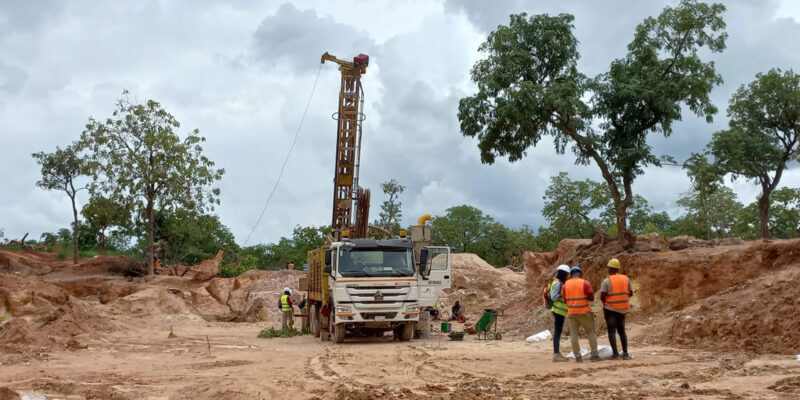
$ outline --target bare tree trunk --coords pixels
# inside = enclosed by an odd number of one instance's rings
[[[769,228],[769,213],[770,203],[769,199],[772,191],[765,187],[763,191],[762,196],[759,198],[758,205],[760,221],[761,235],[764,240],[771,239],[771,234]]]
[[[74,194],[70,196],[72,204],[74,220],[73,223],[73,265],[78,264],[79,260],[78,247],[79,232],[78,225],[78,214],[77,209],[75,203],[75,198]]]
[[[104,231],[105,231],[105,227],[100,230],[101,254],[105,255],[105,243],[106,239]]]
[[[154,242],[154,232],[153,209],[153,202],[152,198],[148,198],[147,203],[147,209],[146,209],[148,221],[147,243],[147,247],[146,251],[147,255],[148,270],[150,275],[153,275],[155,273],[154,268],[154,263],[152,247]]]

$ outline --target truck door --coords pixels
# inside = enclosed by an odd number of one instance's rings
[[[433,306],[443,290],[451,287],[451,279],[452,275],[451,270],[450,247],[429,246],[426,247],[428,255],[425,265],[420,265],[420,272],[418,280],[419,292],[419,306],[424,307]]]

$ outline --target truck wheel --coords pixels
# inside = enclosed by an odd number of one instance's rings
[[[412,323],[406,323],[402,325],[402,326],[399,339],[401,341],[409,341],[412,339],[414,331],[414,324]]]
[[[330,316],[330,321],[329,323],[331,340],[335,343],[340,343],[344,342],[345,336],[346,324],[334,324],[334,316],[332,312]]]
[[[310,326],[311,332],[314,337],[319,337],[321,328],[320,312],[320,308],[318,304],[313,304],[309,311],[310,317]]]

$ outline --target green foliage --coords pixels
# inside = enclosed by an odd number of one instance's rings
[[[591,238],[595,233],[595,226],[603,228],[612,236],[617,234],[615,206],[607,185],[592,180],[572,181],[566,172],[562,172],[551,178],[551,183],[545,191],[543,215],[549,222],[549,227],[540,228],[537,240],[539,247],[550,250],[555,248],[562,238]],[[654,228],[659,232],[664,233],[670,232],[672,221],[666,213],[655,213],[643,197],[636,195],[628,211],[629,231],[638,234],[645,233],[647,225],[653,225],[650,230]]]
[[[168,209],[155,213],[155,234],[163,248],[162,263],[169,264],[196,264],[206,259],[213,258],[219,250],[223,250],[225,263],[231,261],[239,248],[234,239],[233,235],[226,226],[221,223],[217,215],[206,215],[183,209],[173,210]],[[145,252],[146,241],[142,240],[140,244],[140,250]]]
[[[682,226],[684,232],[700,238],[709,239],[728,237],[741,214],[742,204],[737,201],[735,193],[729,188],[725,186],[719,186],[710,192],[706,189],[684,193],[677,203],[688,211],[683,217]]]
[[[458,116],[464,136],[478,137],[482,162],[493,163],[497,156],[507,156],[512,163],[522,158],[529,147],[534,146],[546,135],[553,135],[556,153],[562,154],[570,143],[579,163],[594,162],[599,168],[612,196],[622,233],[626,231],[626,210],[634,202],[631,185],[646,165],[660,165],[661,159],[653,154],[646,138],[651,131],[670,135],[673,121],[681,119],[681,105],[710,121],[716,109],[710,102],[709,94],[712,87],[723,82],[711,62],[702,62],[699,52],[721,52],[725,46],[724,21],[720,18],[726,7],[718,4],[710,5],[692,0],[683,0],[677,7],[667,8],[656,18],[648,18],[637,27],[626,57],[613,61],[608,72],[589,79],[577,71],[578,43],[572,32],[574,18],[570,15],[512,15],[508,26],[499,26],[479,48],[484,57],[474,65],[471,75],[478,89],[477,93],[460,100]]]
[[[405,190],[405,186],[401,185],[396,180],[392,179],[381,184],[382,192],[389,197],[381,205],[381,211],[379,214],[380,219],[374,222],[374,225],[378,226],[390,232],[392,236],[396,236],[401,229],[400,221],[402,217],[402,212],[401,208],[402,204],[397,197]]]
[[[131,216],[131,207],[99,195],[93,195],[87,204],[83,207],[81,212],[88,224],[94,228],[99,235],[98,241],[101,248],[101,252],[105,250],[106,244],[106,231],[109,227],[122,226],[126,225],[130,222]]]
[[[773,69],[765,74],[756,74],[756,80],[745,86],[741,86],[731,98],[728,111],[730,129],[715,133],[709,146],[716,158],[716,162],[723,171],[731,173],[734,178],[741,176],[759,183],[762,188],[758,206],[762,238],[770,238],[770,196],[777,187],[788,162],[798,159],[800,151],[800,76],[790,70],[783,72],[778,69]]]
[[[310,334],[310,331],[306,328],[301,329],[303,330],[289,329],[283,330],[279,329],[271,328],[261,330],[257,336],[259,338],[274,338],[278,337],[285,338],[298,336]]]
[[[467,252],[469,246],[477,241],[488,233],[494,221],[490,216],[484,215],[482,211],[474,207],[467,205],[462,205],[448,208],[445,215],[434,217],[431,222],[432,228],[432,243],[436,245],[441,245],[448,246],[459,252]]]
[[[259,267],[263,269],[275,269],[283,267],[289,262],[293,262],[297,268],[305,262],[309,250],[320,247],[325,244],[326,238],[331,233],[331,228],[328,226],[313,227],[302,227],[298,225],[294,229],[291,238],[282,237],[277,243],[271,244],[265,246],[268,250],[266,256],[267,267],[263,267],[263,259],[259,258]]]
[[[175,131],[180,127],[180,123],[156,101],[149,100],[144,104],[135,104],[125,98],[117,101],[112,117],[102,121],[90,117],[82,136],[82,142],[92,153],[90,166],[96,182],[93,191],[105,193],[114,200],[123,203],[132,202],[135,208],[143,212],[148,223],[146,246],[151,247],[153,239],[154,209],[184,209],[201,213],[219,203],[219,189],[210,187],[223,176],[224,170],[214,168],[214,163],[206,157],[200,144],[206,140],[196,129],[187,134],[182,140]],[[152,266],[152,261],[148,255],[148,264]]]
[[[242,260],[247,256],[248,263],[251,262],[255,269],[266,270],[272,268],[270,264],[272,260],[272,255],[270,246],[262,244],[255,245],[241,248],[238,253],[238,257]],[[244,262],[240,262],[242,265]]]
[[[549,228],[563,237],[589,238],[595,234],[595,226],[598,222],[595,215],[597,211],[609,203],[610,198],[606,186],[601,183],[590,180],[576,181],[571,180],[566,172],[562,172],[551,178],[551,182],[545,192],[544,197],[545,202],[542,214],[549,223]]]
[[[770,229],[774,237],[781,238],[794,238],[798,237],[798,229],[800,229],[800,189],[784,188],[773,191],[771,198]]]
[[[521,230],[513,230],[508,228],[502,224],[494,222],[489,224],[485,235],[480,238],[469,248],[484,260],[493,265],[499,267],[511,266],[521,268],[522,256],[525,251],[538,251],[538,247],[536,241],[533,231],[527,226],[523,226]]]
[[[63,191],[67,194],[71,201],[73,213],[73,236],[74,240],[73,263],[78,263],[78,214],[75,200],[77,192],[87,188],[75,181],[87,174],[88,168],[87,161],[80,154],[81,149],[79,144],[74,143],[63,149],[57,147],[55,152],[51,153],[40,152],[32,154],[33,157],[41,167],[41,179],[35,183],[40,188],[47,190],[56,190]]]

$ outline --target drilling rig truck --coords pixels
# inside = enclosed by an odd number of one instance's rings
[[[382,336],[390,330],[398,340],[407,341],[412,339],[416,325],[425,309],[434,305],[443,289],[450,287],[451,277],[450,248],[431,246],[430,214],[423,215],[416,225],[410,227],[410,235],[401,230],[396,236],[382,228],[370,226],[368,222],[370,191],[358,185],[363,114],[363,97],[361,79],[369,64],[369,57],[361,53],[350,61],[339,59],[325,52],[320,62],[329,61],[338,64],[341,77],[338,110],[334,115],[337,125],[337,134],[331,231],[326,245],[308,252],[308,272],[300,281],[300,289],[308,292],[307,303],[311,332],[322,339],[340,343],[348,336]],[[369,236],[371,230],[376,233],[374,237]]]

